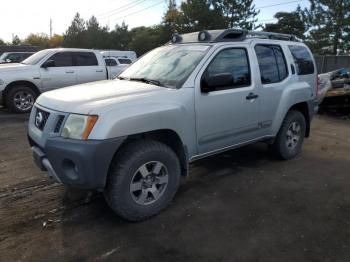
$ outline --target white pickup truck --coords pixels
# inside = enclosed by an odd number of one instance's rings
[[[109,79],[113,79],[129,66],[129,60],[124,62],[117,58],[113,57],[104,58],[100,51],[87,49],[61,49],[47,49],[36,53],[20,63],[14,64],[0,65],[0,104],[8,107],[10,111],[18,113],[25,113],[30,111],[37,97],[43,92],[59,88],[90,82]]]

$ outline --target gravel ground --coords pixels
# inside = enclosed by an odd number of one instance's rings
[[[306,140],[302,155],[291,161],[279,161],[273,158],[263,143],[249,146],[196,162],[191,165],[190,175],[180,188],[171,206],[158,216],[142,223],[130,223],[123,221],[113,214],[99,193],[66,188],[54,182],[34,166],[26,139],[26,127],[27,115],[12,115],[0,109],[0,261],[7,261],[61,261],[93,261],[97,260],[118,261],[330,261],[350,261],[350,120],[335,119],[325,115],[315,117],[312,126],[312,136]]]

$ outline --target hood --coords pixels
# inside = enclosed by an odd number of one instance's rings
[[[19,72],[17,71],[22,71],[30,69],[34,66],[30,65],[27,65],[18,63],[3,63],[5,64],[0,64],[0,74],[4,72],[9,72],[14,71]]]
[[[121,80],[105,80],[69,87],[63,88],[43,93],[37,100],[37,104],[50,109],[63,112],[86,114],[98,111],[100,109],[109,106],[109,105],[142,98],[166,92],[170,89],[140,82]]]

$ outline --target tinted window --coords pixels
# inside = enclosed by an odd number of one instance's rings
[[[213,60],[208,67],[205,73],[205,77],[208,78],[220,74],[232,74],[233,78],[233,85],[227,88],[231,88],[247,86],[251,84],[250,77],[250,72],[248,58],[247,53],[245,49],[236,48],[234,49],[227,49],[220,52]]]
[[[55,67],[64,67],[73,66],[73,62],[72,53],[70,52],[59,52],[61,53],[57,53],[50,57],[49,60],[53,60],[55,65]]]
[[[107,66],[116,66],[117,64],[117,62],[113,59],[105,59],[105,62]]]
[[[274,45],[258,45],[254,48],[257,55],[260,71],[262,84],[266,84],[279,82],[286,78],[288,74],[287,68],[282,49],[278,46]]]
[[[5,59],[7,60],[7,59],[11,61],[12,62],[17,62],[21,61],[21,54],[19,53],[13,53],[9,54]]]
[[[123,59],[119,58],[118,60],[120,64],[130,64],[133,62],[129,59]]]
[[[77,52],[76,54],[75,52],[76,60],[76,65],[79,66],[94,66],[98,65],[98,62],[95,54],[91,52]]]
[[[298,75],[302,75],[313,74],[314,72],[314,66],[312,58],[310,52],[305,47],[301,46],[289,46],[289,48],[291,52],[294,59],[295,65],[296,63],[297,71]]]

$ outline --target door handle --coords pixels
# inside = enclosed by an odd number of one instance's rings
[[[96,72],[103,72],[102,68],[101,70],[96,70]]]
[[[247,98],[245,99],[250,100],[258,98],[258,95],[251,92],[252,93],[247,94],[249,95],[245,97]]]
[[[74,73],[74,70],[66,70],[68,71],[64,71],[67,73]]]

